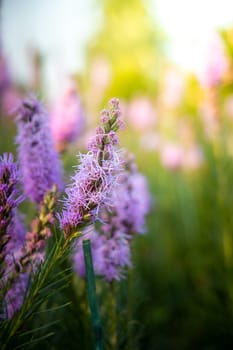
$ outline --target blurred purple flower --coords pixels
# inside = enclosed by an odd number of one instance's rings
[[[127,113],[127,117],[130,124],[133,128],[140,131],[143,130],[148,130],[152,128],[155,124],[157,119],[156,112],[152,103],[147,97],[142,96],[134,99],[129,103]]]
[[[116,214],[122,226],[124,231],[127,235],[131,235],[135,233],[145,233],[146,229],[145,224],[146,215],[148,214],[151,207],[152,201],[151,196],[149,192],[147,181],[145,176],[138,172],[132,172],[134,173],[129,173],[124,177],[118,187],[116,194],[116,199],[115,206]]]
[[[52,109],[50,115],[52,135],[55,142],[56,146],[59,151],[64,149],[69,142],[75,141],[82,132],[84,128],[85,119],[83,111],[79,97],[77,93],[76,87],[74,81],[70,81],[70,83],[59,100],[55,104]]]
[[[0,96],[2,96],[6,89],[8,89],[11,83],[10,78],[9,70],[8,69],[7,64],[4,57],[0,55]]]
[[[48,122],[48,116],[41,104],[37,101],[35,97],[29,97],[23,101],[16,111],[17,114],[16,121],[18,128],[18,134],[17,139],[20,168],[22,175],[22,179],[25,193],[30,199],[38,204],[42,201],[44,195],[55,183],[60,191],[62,187],[61,173],[62,173],[60,161],[57,153],[54,148]]]
[[[12,219],[7,229],[7,232],[10,238],[10,239],[5,248],[6,252],[6,263],[7,267],[6,272],[7,272],[11,271],[14,267],[15,264],[19,259],[21,255],[21,250],[23,246],[25,243],[26,232],[26,228],[23,219],[23,217],[18,211],[14,211]]]
[[[227,60],[222,41],[219,35],[215,32],[210,35],[208,44],[206,46],[205,52],[203,57],[203,61],[198,73],[199,80],[204,87],[214,87],[220,82],[224,75],[227,69]]]
[[[25,294],[28,281],[28,274],[26,273],[20,273],[17,278],[11,286],[11,287],[7,292],[4,299],[4,311],[1,317],[5,319],[7,318],[9,319],[13,317],[16,312],[18,312],[23,302],[24,296]]]
[[[13,277],[13,275],[16,265],[20,258],[22,248],[25,243],[26,228],[23,221],[23,217],[19,213],[15,211],[7,231],[10,237],[9,241],[5,247],[6,255],[5,260],[6,264],[6,268],[5,273],[3,277],[3,284],[8,284],[8,279]],[[15,278],[10,282],[9,287],[4,297],[4,303],[5,309],[2,316],[4,318],[11,318],[20,308],[22,304],[28,280],[28,273],[21,273],[14,276]]]
[[[91,244],[92,256],[95,274],[103,277],[106,281],[119,280],[125,277],[125,268],[132,266],[131,260],[131,256],[129,243],[125,236],[120,232],[115,232],[113,237],[108,237],[104,234],[100,234],[100,233],[94,230],[87,235],[84,234],[83,239],[91,239]],[[85,277],[85,268],[83,251],[82,246],[82,239],[77,241],[75,252],[73,257],[73,261],[74,269],[80,277]]]
[[[174,170],[178,169],[182,167],[183,156],[183,152],[182,148],[178,145],[173,143],[167,143],[162,147],[160,157],[161,157],[161,161],[164,166],[169,169]]]
[[[93,264],[96,274],[101,276],[108,281],[124,279],[125,273],[125,269],[132,266],[131,260],[130,241],[134,233],[145,233],[145,217],[151,206],[151,199],[145,177],[137,171],[134,161],[131,158],[126,165],[126,169],[119,181],[115,189],[111,196],[112,205],[110,208],[104,207],[100,214],[100,225],[96,230],[88,233],[88,237],[91,241],[92,245]],[[81,277],[85,276],[85,270],[82,247],[78,241],[74,258],[74,268]]]

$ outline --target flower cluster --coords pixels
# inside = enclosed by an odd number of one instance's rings
[[[26,229],[20,216],[16,211],[7,229],[10,239],[5,248],[6,252],[5,257],[6,266],[2,280],[4,307],[2,317],[5,318],[11,318],[21,307],[26,290],[29,274],[31,270],[36,271],[39,264],[44,261],[45,255],[45,247],[46,241],[51,235],[51,230],[50,226],[54,221],[54,207],[56,200],[56,189],[55,187],[45,195],[41,204],[39,214],[31,223],[31,231],[26,233]]]
[[[28,281],[28,277],[29,277],[27,273],[18,273],[17,268],[17,263],[19,260],[22,253],[22,248],[25,244],[25,240],[26,228],[23,221],[23,217],[16,211],[8,227],[8,232],[10,239],[6,247],[6,267],[3,278],[3,286],[7,287],[6,292],[4,296],[4,311],[2,316],[4,319],[12,317],[20,308],[22,304]]]
[[[100,208],[104,204],[111,207],[111,194],[116,184],[122,169],[122,159],[121,154],[117,149],[118,140],[116,132],[119,128],[123,127],[123,123],[120,118],[119,101],[113,98],[110,102],[110,109],[102,111],[101,116],[102,125],[97,127],[95,136],[90,141],[88,145],[88,154],[79,154],[79,164],[76,173],[72,178],[73,182],[66,189],[66,197],[64,201],[64,210],[59,218],[61,227],[66,237],[69,237],[83,225],[97,218]]]
[[[4,309],[3,314],[0,316],[5,319],[9,319],[13,317],[16,312],[18,312],[23,302],[24,297],[28,282],[28,277],[30,276],[26,273],[22,273],[17,276],[17,278],[7,291],[4,298]]]
[[[10,228],[9,226],[13,217],[15,214],[15,210],[20,202],[23,200],[23,197],[19,195],[19,192],[17,188],[19,177],[17,166],[14,162],[12,154],[8,154],[4,153],[0,158],[0,267],[0,274],[1,276],[4,272],[5,259],[7,252],[6,246],[11,238],[9,232]]]
[[[87,235],[92,243],[92,250],[95,273],[103,277],[106,281],[119,280],[124,277],[125,268],[132,266],[130,248],[130,242],[134,233],[145,233],[145,217],[149,210],[151,205],[151,201],[146,180],[144,176],[137,171],[136,166],[133,160],[129,159],[125,164],[125,170],[122,174],[117,185],[116,190],[111,196],[112,206],[110,210],[105,205],[100,214],[100,226]],[[74,268],[80,276],[85,276],[85,271],[83,256],[83,252],[78,241],[74,257]]]
[[[74,269],[80,277],[85,277],[85,271],[84,256],[82,246],[82,239],[90,239],[91,241],[92,256],[95,274],[104,277],[105,281],[119,280],[124,277],[124,268],[132,266],[131,261],[131,256],[129,243],[125,236],[122,232],[118,231],[112,232],[107,235],[99,232],[92,227],[92,231],[87,234],[84,234],[83,238],[76,243],[75,252],[73,258],[73,263]]]
[[[26,239],[25,246],[23,247],[19,261],[20,268],[27,271],[29,267],[36,268],[38,264],[44,261],[45,253],[45,247],[47,239],[51,236],[51,224],[53,224],[55,219],[54,215],[54,210],[56,202],[57,194],[56,186],[55,186],[46,193],[40,205],[39,215],[32,221],[31,226],[31,231],[26,233]]]
[[[61,165],[53,144],[51,136],[51,133],[48,122],[48,115],[39,102],[34,97],[30,97],[24,100],[16,110],[17,115],[16,120],[18,128],[18,135],[17,140],[19,161],[23,184],[25,193],[30,199],[38,204],[42,201],[44,194],[51,189],[54,184],[58,185],[58,189],[62,189],[61,170]]]
[[[50,115],[52,135],[56,145],[56,148],[60,151],[64,150],[67,144],[76,140],[83,130],[84,126],[84,115],[79,97],[77,93],[75,84],[72,80],[59,100],[55,104],[52,109]]]

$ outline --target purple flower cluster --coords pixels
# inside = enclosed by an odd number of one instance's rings
[[[52,134],[57,148],[60,152],[65,149],[68,143],[75,141],[82,132],[85,124],[84,115],[79,97],[76,88],[75,83],[72,79],[68,85],[60,99],[56,103],[53,107],[50,114],[51,126]]]
[[[118,219],[120,224],[127,235],[131,236],[136,233],[145,233],[145,219],[150,209],[151,205],[151,197],[148,189],[147,178],[136,170],[134,171],[127,171],[123,174],[116,193],[115,195],[116,199],[115,211],[116,211],[115,215]]]
[[[124,277],[125,268],[132,266],[130,248],[130,242],[134,233],[145,233],[145,217],[148,213],[151,205],[151,201],[146,179],[144,176],[137,171],[135,163],[131,160],[125,164],[126,168],[124,173],[122,174],[119,182],[111,196],[112,204],[111,210],[105,206],[100,214],[101,224],[99,228],[88,234],[88,238],[92,241],[92,251],[95,273],[103,277],[106,281],[119,280]],[[82,247],[78,241],[74,257],[74,268],[80,276],[85,276],[85,270]]]
[[[7,228],[7,232],[10,238],[4,248],[5,250],[5,268],[3,277],[1,281],[4,304],[4,308],[2,316],[4,318],[10,318],[20,309],[25,293],[30,271],[32,270],[36,272],[38,265],[44,260],[45,254],[45,247],[46,241],[51,234],[50,224],[54,222],[54,206],[56,202],[56,189],[55,187],[45,195],[41,204],[40,205],[40,210],[37,217],[32,222],[31,227],[31,231],[26,233],[26,228],[23,223],[22,218],[15,209],[10,222]]]
[[[1,279],[1,288],[8,284],[10,278],[15,268],[15,264],[21,253],[21,249],[25,241],[25,234],[26,230],[22,219],[17,211],[17,205],[24,199],[19,194],[17,187],[19,180],[18,168],[14,162],[12,154],[5,154],[0,157],[0,259],[1,267],[0,271]],[[25,290],[25,284],[27,283],[27,279],[26,275],[19,275],[15,280],[10,282],[10,286],[4,296],[5,310],[1,316],[5,318],[10,318],[20,308]]]
[[[19,162],[22,175],[22,179],[25,193],[30,199],[38,204],[42,201],[44,195],[55,183],[58,187],[58,189],[62,189],[61,170],[61,165],[53,144],[48,119],[48,115],[40,103],[33,96],[23,101],[16,111],[17,116],[16,120],[18,128],[18,134],[17,138]]]
[[[23,247],[25,243],[26,233],[26,229],[23,216],[19,212],[15,210],[11,221],[7,229],[7,232],[10,238],[10,239],[5,248],[6,248],[6,274],[14,269],[15,265],[19,260],[21,256],[22,252],[22,247]]]
[[[23,197],[19,195],[19,192],[17,188],[19,177],[17,166],[14,162],[12,154],[8,154],[4,153],[0,158],[0,262],[1,264],[0,273],[1,276],[4,272],[5,259],[7,252],[6,246],[11,238],[8,231],[9,226],[14,215],[15,209],[18,205],[23,199]]]
[[[23,302],[24,297],[28,281],[28,274],[26,273],[20,273],[17,278],[7,292],[4,299],[4,304],[5,308],[4,312],[1,316],[5,319],[7,318],[9,319],[13,317],[16,312],[18,312]]]
[[[8,227],[8,233],[10,237],[10,240],[6,246],[6,268],[5,273],[3,279],[6,285],[10,285],[9,286],[6,293],[4,297],[4,304],[5,308],[2,317],[5,318],[11,318],[20,308],[22,304],[28,281],[28,274],[26,273],[15,274],[15,269],[22,253],[22,248],[25,243],[26,228],[23,222],[23,219],[16,210]],[[13,279],[9,282],[9,279]]]
[[[108,206],[112,205],[111,194],[117,183],[118,178],[122,168],[122,159],[121,154],[116,147],[118,143],[116,132],[118,128],[124,126],[120,118],[119,101],[113,98],[110,102],[110,109],[102,112],[101,116],[102,126],[97,127],[95,136],[90,141],[88,145],[89,150],[87,154],[79,154],[79,164],[76,173],[72,178],[73,182],[66,189],[66,198],[64,202],[64,209],[60,218],[60,224],[67,238],[84,224],[95,220],[98,216],[100,208],[104,205]]]
[[[94,268],[96,275],[102,276],[106,281],[119,280],[124,277],[124,271],[126,267],[132,267],[131,260],[130,247],[128,241],[124,235],[120,232],[115,232],[113,236],[102,234],[93,228],[93,230],[87,234],[84,234],[83,238],[79,240],[76,244],[75,251],[73,258],[73,263],[74,269],[80,277],[85,277],[85,271],[84,256],[82,246],[82,239],[90,239],[91,243],[92,255]]]

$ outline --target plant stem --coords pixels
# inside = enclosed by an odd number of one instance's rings
[[[94,338],[95,350],[102,350],[104,349],[103,342],[103,334],[102,329],[97,300],[95,280],[95,276],[93,266],[91,248],[90,240],[84,240],[83,243],[83,247],[86,271],[87,287],[88,300],[91,313],[91,319],[94,336]]]
[[[110,291],[110,296],[109,294],[110,300],[109,310],[110,316],[110,336],[111,350],[113,350],[117,349],[117,321],[116,306],[115,287],[114,283],[113,281],[109,283]]]

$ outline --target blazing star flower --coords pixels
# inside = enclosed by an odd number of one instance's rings
[[[113,237],[107,237],[107,235],[101,234],[93,229],[93,231],[87,234],[88,235],[84,234],[83,239],[87,239],[87,238],[91,240],[91,246],[93,263],[95,274],[101,276],[107,281],[119,280],[125,277],[125,269],[132,266],[131,259],[130,247],[128,241],[122,232],[115,232]],[[85,277],[85,271],[84,256],[82,246],[82,238],[76,243],[75,252],[73,258],[74,269],[80,277]]]
[[[19,192],[17,188],[19,177],[18,170],[16,165],[13,160],[13,155],[5,153],[0,158],[0,260],[1,266],[0,271],[0,275],[4,273],[4,262],[6,255],[6,250],[5,248],[11,238],[9,234],[8,229],[14,214],[14,210],[23,199],[23,197],[19,196]]]
[[[22,102],[16,111],[17,114],[16,121],[18,128],[18,134],[17,139],[20,168],[22,175],[22,180],[25,193],[30,199],[38,204],[42,201],[44,194],[51,189],[54,184],[58,185],[58,189],[62,189],[61,172],[61,165],[57,154],[54,148],[48,123],[48,115],[41,105],[34,97],[30,97]]]
[[[6,267],[5,273],[3,277],[3,286],[5,282],[5,284],[8,288],[6,293],[4,296],[4,310],[1,316],[5,319],[10,318],[19,310],[22,304],[28,280],[28,273],[15,273],[15,269],[18,261],[21,255],[21,250],[25,242],[25,238],[26,228],[23,222],[22,216],[15,210],[7,231],[10,237],[9,241],[5,247],[5,251],[6,255],[5,257]]]
[[[72,80],[69,85],[66,89],[61,97],[55,104],[51,111],[50,115],[52,135],[56,145],[56,147],[59,151],[64,149],[68,143],[75,141],[82,132],[84,127],[84,115],[80,100],[76,90],[75,84]]]
[[[40,207],[38,215],[31,223],[31,230],[26,233],[25,244],[21,251],[21,254],[18,260],[19,267],[24,271],[29,271],[32,267],[35,271],[38,265],[44,261],[45,255],[45,248],[47,239],[52,235],[51,228],[51,224],[53,224],[55,219],[55,206],[57,198],[57,193],[56,186],[55,186],[45,194],[43,200],[40,204]]]
[[[20,309],[26,290],[29,274],[31,270],[36,271],[39,264],[44,261],[46,240],[51,236],[50,224],[54,222],[54,206],[56,202],[56,189],[55,187],[44,196],[43,201],[40,205],[40,211],[37,217],[32,222],[31,227],[31,231],[26,233],[26,229],[21,218],[16,210],[8,227],[8,232],[10,239],[5,248],[6,252],[5,256],[6,268],[2,279],[3,293],[3,306],[4,308],[2,316],[4,318],[10,318]]]
[[[151,207],[151,197],[148,188],[146,177],[138,172],[136,171],[132,173],[126,173],[118,187],[116,195],[115,206],[116,216],[122,226],[122,230],[126,233],[126,235],[130,236],[136,233],[145,233],[145,219]]]
[[[119,280],[125,277],[125,269],[128,267],[132,267],[131,258],[130,248],[129,243],[125,236],[120,231],[118,236],[116,232],[112,238],[108,238],[104,235],[98,235],[96,239],[98,243],[95,244],[94,253],[94,263],[96,274],[102,276],[106,281]]]
[[[9,225],[7,229],[7,232],[10,238],[10,239],[6,246],[5,245],[6,255],[6,263],[7,267],[6,272],[7,272],[11,271],[14,267],[15,264],[21,255],[21,250],[25,242],[26,228],[24,224],[23,217],[16,209],[13,214],[13,216]]]
[[[19,310],[23,302],[24,297],[28,281],[28,274],[26,273],[21,273],[23,274],[19,274],[16,280],[11,286],[7,292],[4,299],[4,311],[1,317],[5,319],[8,318],[8,319],[12,318],[15,313]]]
[[[149,210],[151,205],[151,201],[146,180],[144,176],[138,172],[135,164],[131,158],[126,164],[126,170],[121,176],[115,190],[111,195],[112,204],[111,208],[104,207],[100,214],[100,225],[92,232],[88,232],[88,237],[91,241],[94,270],[96,274],[101,276],[107,281],[119,280],[124,278],[126,268],[132,267],[130,247],[130,241],[134,233],[145,233],[145,217]],[[85,276],[85,268],[82,248],[78,240],[74,256],[74,268],[81,277]]]
[[[19,176],[18,169],[13,160],[13,155],[4,153],[0,158],[0,260],[1,292],[8,281],[9,275],[15,267],[15,261],[20,251],[21,244],[23,244],[25,231],[22,221],[17,213],[16,209],[18,205],[23,199],[19,194],[17,187],[19,180]],[[8,289],[4,299],[6,306],[6,311],[5,315],[0,315],[5,318],[8,317],[12,317],[14,308],[15,311],[21,305],[22,299],[22,291],[16,297],[16,285],[13,292],[11,288]],[[12,305],[9,299],[10,294],[12,300],[13,296],[17,299]]]
[[[62,213],[59,217],[61,227],[67,237],[76,231],[77,227],[81,226],[97,218],[100,208],[103,204],[107,205],[111,205],[111,194],[117,182],[118,177],[122,167],[122,159],[121,154],[117,151],[116,146],[118,142],[116,131],[124,125],[120,118],[119,101],[115,99],[110,100],[111,108],[108,110],[104,110],[101,115],[102,125],[96,129],[96,133],[87,146],[89,150],[87,154],[79,154],[79,164],[76,173],[72,178],[72,182],[66,189],[66,197],[64,201],[64,209]]]

